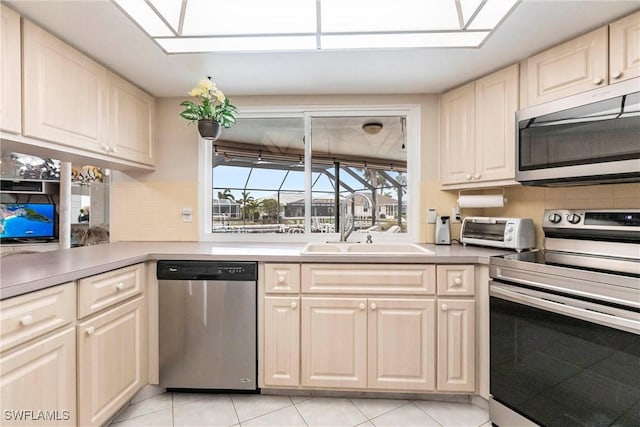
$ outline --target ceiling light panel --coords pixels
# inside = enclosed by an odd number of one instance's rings
[[[189,36],[224,35],[255,34],[303,34],[315,33],[317,28],[316,13],[316,2],[312,0],[198,0],[188,0],[184,20],[182,35]]]
[[[158,12],[166,21],[172,28],[175,33],[178,34],[180,21],[180,17],[182,6],[182,1],[170,0],[148,0],[149,2]]]
[[[143,0],[113,0],[151,37],[169,36],[175,35],[170,29],[158,16],[148,4]]]
[[[327,35],[321,37],[321,49],[356,49],[379,48],[406,48],[429,47],[476,47],[482,44],[485,39],[488,35],[490,31],[482,31],[478,32],[456,32],[397,34],[346,35]]]
[[[495,28],[517,3],[517,0],[489,0],[483,5],[481,10],[468,26],[468,29],[491,29]]]
[[[272,36],[270,37],[204,37],[182,38],[155,38],[156,42],[168,53],[197,53],[204,52],[277,51],[309,50],[316,49],[316,36]]]
[[[407,31],[449,30],[460,29],[455,2],[455,0],[440,0],[436,1],[414,0],[321,0],[321,7],[322,33],[347,32],[384,32]]]

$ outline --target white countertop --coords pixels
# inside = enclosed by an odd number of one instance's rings
[[[181,259],[235,261],[351,263],[464,263],[487,264],[490,256],[503,254],[509,251],[475,247],[464,247],[460,245],[436,245],[430,244],[420,245],[435,253],[435,255],[416,253],[398,255],[366,254],[300,254],[305,243],[256,243],[174,242],[118,242],[107,244],[36,253],[6,255],[0,259],[0,299],[16,296],[145,261],[164,259]]]

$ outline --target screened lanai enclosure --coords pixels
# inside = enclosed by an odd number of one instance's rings
[[[405,117],[311,117],[311,163],[305,164],[305,148],[304,117],[251,118],[240,119],[234,127],[224,130],[222,137],[213,143],[212,176],[211,231],[215,233],[303,233],[308,220],[312,233],[332,233],[338,231],[340,218],[340,205],[347,196],[357,193],[366,196],[371,202],[362,197],[351,197],[349,209],[355,229],[379,232],[406,232],[407,214],[407,172],[405,126]],[[305,176],[309,172],[311,180],[311,193],[305,193]],[[311,209],[307,216],[307,205]]]

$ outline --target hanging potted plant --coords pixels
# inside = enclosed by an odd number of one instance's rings
[[[190,122],[188,123],[198,122],[199,133],[203,138],[215,141],[220,135],[223,127],[230,128],[236,121],[236,117],[238,110],[220,90],[216,86],[209,76],[208,79],[201,80],[197,86],[189,92],[190,96],[198,98],[200,104],[189,100],[183,101],[180,105],[186,108],[179,115]]]

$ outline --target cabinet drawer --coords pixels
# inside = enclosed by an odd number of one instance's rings
[[[300,264],[265,264],[265,293],[300,293]]]
[[[79,281],[78,290],[78,318],[82,318],[87,316],[142,292],[144,272],[144,264],[137,264],[132,266],[85,278]]]
[[[5,300],[0,302],[0,351],[3,351],[54,330],[75,320],[75,292],[74,283],[66,284]]]
[[[475,292],[474,269],[474,265],[439,265],[437,268],[437,291],[438,295],[457,296],[455,295],[466,296],[473,296]]]
[[[434,265],[360,264],[356,265],[350,264],[340,265],[318,264],[302,264],[302,291],[309,293],[338,293],[361,294],[381,293],[388,294],[435,294],[436,273]]]

